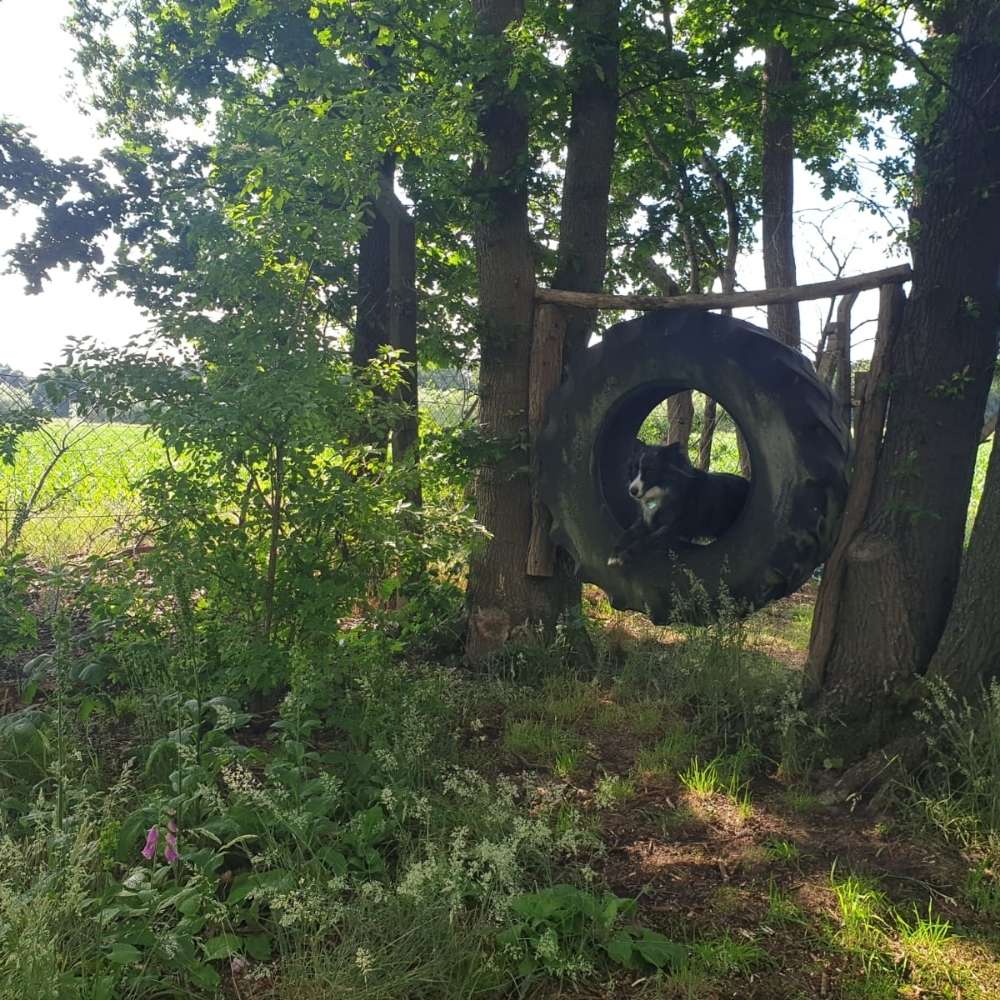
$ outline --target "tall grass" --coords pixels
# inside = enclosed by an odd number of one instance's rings
[[[13,466],[0,465],[0,546],[16,528],[19,512],[30,503],[26,521],[17,546],[41,561],[51,562],[72,555],[104,550],[112,546],[123,528],[136,520],[138,509],[137,482],[164,460],[162,444],[143,425],[115,423],[84,423],[68,420],[53,420],[44,427],[21,437]]]

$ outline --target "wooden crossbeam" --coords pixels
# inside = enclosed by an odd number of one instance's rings
[[[708,310],[723,308],[734,308],[813,300],[870,289],[889,284],[901,284],[912,279],[912,268],[907,264],[872,272],[788,288],[780,288],[734,293],[685,294],[670,297],[639,295],[620,295],[580,292],[541,288],[536,290],[536,300],[545,303],[594,309],[637,310],[653,310],[694,308]]]

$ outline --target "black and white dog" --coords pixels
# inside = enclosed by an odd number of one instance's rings
[[[650,446],[637,441],[628,471],[628,491],[639,507],[638,520],[622,534],[608,561],[608,566],[623,566],[652,549],[660,553],[676,544],[699,538],[717,538],[733,523],[745,503],[750,483],[740,476],[724,473],[708,473],[694,468],[681,444]]]

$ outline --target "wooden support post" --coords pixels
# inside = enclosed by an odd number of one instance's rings
[[[838,343],[839,347],[837,359],[836,395],[841,405],[841,413],[846,424],[850,427],[852,416],[852,390],[851,311],[859,293],[856,289],[843,295],[838,305],[837,312]]]
[[[543,426],[547,401],[552,392],[560,385],[564,344],[567,325],[564,313],[557,305],[541,304],[535,309],[529,381],[528,416],[530,442],[533,455],[536,439]],[[555,569],[556,548],[549,536],[551,517],[538,495],[537,487],[532,483],[532,524],[527,556],[526,574],[535,577],[552,577]]]
[[[883,438],[885,418],[889,402],[888,367],[892,346],[900,328],[905,296],[898,284],[881,286],[877,330],[872,362],[856,438],[854,468],[846,506],[837,541],[826,564],[814,613],[809,656],[805,671],[804,688],[807,695],[820,690],[827,658],[833,645],[835,624],[847,567],[849,548],[863,525],[869,504]]]
[[[840,347],[840,331],[836,321],[829,322],[823,332],[824,345],[816,366],[818,376],[828,387],[832,387],[837,369],[837,364]]]
[[[857,440],[863,418],[865,401],[867,397],[870,376],[870,372],[860,371],[854,375],[852,400],[853,412],[852,430],[855,441]]]

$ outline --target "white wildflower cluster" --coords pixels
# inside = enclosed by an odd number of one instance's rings
[[[431,846],[426,857],[410,863],[397,886],[397,892],[416,901],[445,900],[453,914],[473,899],[499,921],[506,915],[511,898],[522,892],[528,880],[527,866],[533,859],[576,850],[585,834],[571,826],[557,834],[544,815],[530,815],[517,805],[518,787],[506,778],[492,784],[476,772],[466,769],[456,769],[444,777],[442,784],[447,793],[471,806],[479,821],[475,835],[465,826],[453,831],[448,844]]]
[[[370,952],[366,949],[362,947],[358,947],[355,956],[355,964],[366,983],[369,976],[374,969],[374,960]]]
[[[318,777],[326,797],[334,802],[339,802],[343,794],[344,783],[338,776],[331,772],[322,772]]]
[[[431,813],[431,808],[429,800],[426,796],[411,795],[406,801],[403,813],[403,819],[413,819],[419,821],[423,821],[429,818]]]
[[[222,813],[225,809],[225,802],[220,792],[216,786],[204,783],[200,783],[197,787],[195,794],[210,811],[217,813]]]
[[[372,880],[368,880],[360,883],[357,887],[358,896],[366,902],[374,904],[382,904],[388,897],[388,892],[386,888],[382,883]]]
[[[8,836],[4,835],[0,837],[0,889],[12,889],[26,880],[28,869],[27,861],[18,843]]]
[[[435,736],[432,723],[421,706],[407,701],[404,706],[400,727],[395,740],[396,745],[406,748],[407,759],[411,762],[426,758],[433,748]]]
[[[220,702],[213,705],[216,719],[216,728],[223,730],[229,730],[235,728],[238,722],[237,714],[231,706]]]
[[[374,756],[381,766],[383,770],[390,774],[395,773],[399,767],[397,757],[391,752],[383,748],[376,748],[374,751]]]
[[[321,934],[329,932],[343,917],[347,907],[341,896],[343,883],[339,880],[331,880],[323,885],[303,882],[295,889],[268,897],[268,904],[277,915],[279,924],[286,928],[296,927],[305,929],[310,933]]]

